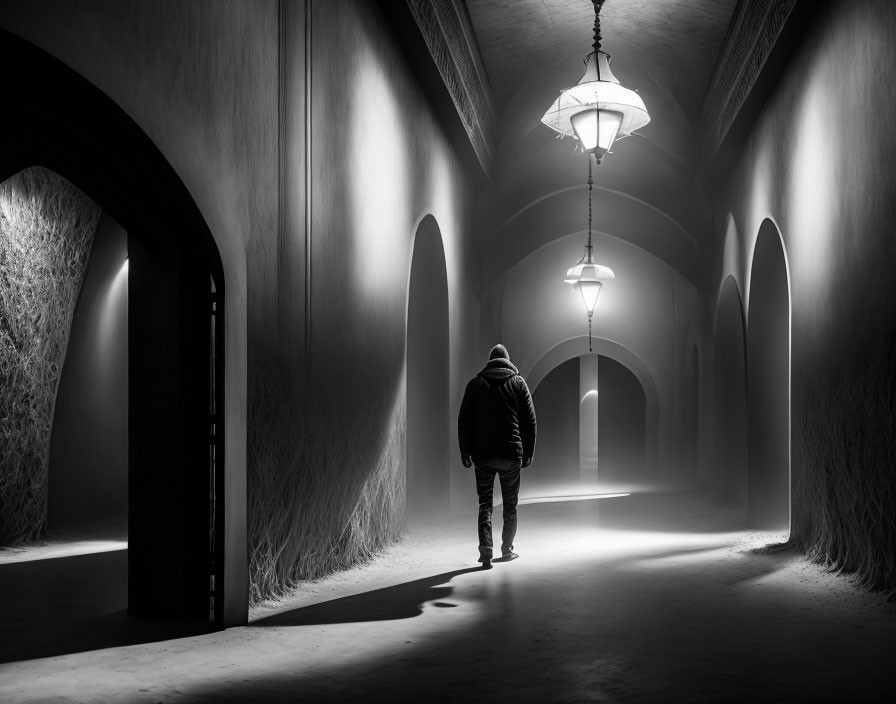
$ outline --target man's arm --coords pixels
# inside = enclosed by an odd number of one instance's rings
[[[459,447],[463,463],[465,467],[469,467],[467,459],[472,455],[474,439],[474,422],[475,424],[473,395],[471,389],[472,381],[467,384],[458,417],[458,435]]]
[[[518,376],[517,391],[518,405],[518,420],[523,448],[523,465],[528,466],[533,458],[536,440],[537,424],[533,401],[527,385],[522,376]]]

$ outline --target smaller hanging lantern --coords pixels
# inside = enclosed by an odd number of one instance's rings
[[[581,261],[567,271],[565,282],[578,288],[585,304],[589,319],[592,317],[603,282],[607,280],[615,278],[613,271],[608,267],[594,263],[590,251]]]
[[[567,271],[565,282],[579,289],[587,310],[589,330],[589,352],[593,351],[592,346],[592,318],[603,281],[615,278],[613,272],[610,268],[594,263],[590,250],[578,264]],[[589,251],[591,246],[589,242]]]

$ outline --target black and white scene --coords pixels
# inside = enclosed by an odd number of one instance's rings
[[[896,144],[896,3],[891,0],[0,0],[0,64],[5,68],[0,113],[0,703],[9,704],[475,703],[504,704],[851,703],[893,702],[892,663],[896,645]]]

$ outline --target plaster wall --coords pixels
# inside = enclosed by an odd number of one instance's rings
[[[443,274],[447,289],[447,399],[446,437],[455,437],[453,425],[467,377],[479,368],[468,352],[475,348],[477,317],[468,279],[467,178],[377,5],[363,2],[311,2],[303,7],[284,5],[285,26],[281,28],[285,98],[281,100],[283,161],[280,167],[286,195],[279,243],[265,242],[267,285],[263,293],[269,309],[280,309],[276,330],[269,329],[257,358],[250,360],[250,381],[260,392],[249,404],[259,421],[250,438],[250,543],[254,599],[275,592],[297,579],[316,577],[367,558],[402,534],[405,522],[408,298],[415,235],[424,219],[434,225],[444,253]],[[453,451],[444,485],[461,493],[460,478],[469,478]],[[280,510],[283,495],[292,503],[285,519],[273,527],[264,517]],[[433,374],[446,375],[433,358]],[[269,399],[283,399],[272,408]]]
[[[896,326],[896,309],[890,267],[896,251],[891,225],[896,219],[896,179],[892,167],[895,152],[892,73],[896,64],[892,35],[896,24],[896,6],[884,0],[869,0],[855,3],[833,2],[820,10],[756,122],[729,183],[718,216],[731,212],[724,262],[745,294],[748,318],[752,289],[764,283],[750,275],[757,235],[764,220],[770,219],[782,235],[791,300],[791,379],[793,536],[823,559],[847,563],[865,576],[879,574],[875,552],[892,540],[892,521],[878,520],[888,508],[874,498],[892,490],[892,394],[896,386],[890,360]],[[852,532],[869,533],[847,558]]]
[[[97,226],[84,281],[74,316],[56,398],[48,481],[49,503],[48,523],[50,530],[69,524],[96,522],[126,525],[128,501],[128,350],[127,233],[107,214],[103,214]]]
[[[482,366],[473,357],[476,341],[476,309],[470,282],[469,204],[472,196],[458,160],[382,19],[368,3],[323,3],[315,4],[315,28],[325,23],[328,41],[317,43],[314,55],[315,85],[330,87],[315,94],[315,129],[311,143],[324,146],[314,160],[314,235],[322,244],[315,249],[313,294],[315,315],[312,331],[313,356],[311,367],[343,382],[358,379],[383,387],[383,400],[402,396],[408,284],[414,236],[423,217],[431,215],[438,226],[444,252],[448,293],[449,365],[449,416],[456,419],[466,380]],[[452,458],[452,467],[460,469],[459,455]],[[335,404],[345,409],[347,398]],[[319,387],[326,395],[327,382]]]

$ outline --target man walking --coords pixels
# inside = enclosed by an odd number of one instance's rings
[[[459,443],[462,461],[465,467],[475,466],[477,492],[479,500],[478,525],[480,561],[484,569],[490,568],[493,554],[492,530],[493,492],[495,475],[499,478],[503,500],[502,560],[509,561],[519,557],[513,550],[517,524],[517,507],[521,467],[528,467],[532,462],[536,438],[536,416],[531,396],[525,381],[511,362],[506,348],[499,344],[492,348],[487,365],[467,384],[458,419]]]

